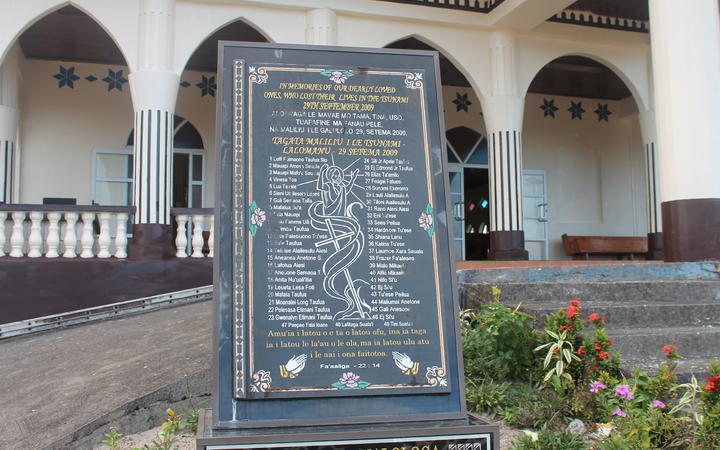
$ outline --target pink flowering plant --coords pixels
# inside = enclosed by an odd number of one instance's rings
[[[667,406],[676,402],[677,394],[673,392],[674,383],[667,380],[674,379],[674,366],[667,363],[660,363],[658,375],[651,376],[637,368],[629,378],[615,379],[602,370],[593,373],[599,373],[604,379],[591,382],[588,390],[591,394],[593,404],[600,413],[597,420],[613,422],[615,429],[605,444],[612,448],[652,448],[665,447],[670,443],[679,447],[687,448],[694,439],[690,430],[687,415],[680,414],[679,409],[672,409]],[[670,356],[664,351],[671,364],[677,357],[677,348],[673,348],[674,355]]]
[[[638,368],[631,372],[621,372],[619,355],[605,329],[606,317],[596,312],[584,313],[580,300],[569,300],[568,305],[545,317],[545,332],[529,333],[536,341],[529,349],[535,349],[534,358],[523,359],[519,350],[528,348],[527,341],[522,341],[511,334],[498,333],[499,316],[469,312],[463,312],[463,343],[469,407],[474,410],[498,415],[507,423],[517,428],[539,429],[539,441],[547,446],[521,447],[516,448],[576,448],[567,446],[551,446],[547,439],[550,434],[567,429],[570,420],[579,419],[588,430],[582,436],[584,448],[613,449],[668,448],[720,449],[720,364],[714,363],[707,376],[678,386],[675,373],[682,348],[669,343],[662,343],[656,348],[660,359],[656,374],[650,374]],[[522,313],[508,309],[498,301],[499,293],[492,298],[493,308],[504,308],[502,317],[510,318],[507,329],[516,332],[517,319]],[[506,357],[508,366],[517,371],[476,370],[481,364]],[[500,351],[499,344],[506,346],[513,343],[519,348]],[[601,435],[593,424],[606,424]],[[489,345],[493,338],[499,345]]]

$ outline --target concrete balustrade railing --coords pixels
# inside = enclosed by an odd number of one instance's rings
[[[196,258],[213,257],[214,235],[214,208],[173,208],[170,213],[174,218],[177,226],[175,236],[176,257],[181,258]],[[207,252],[202,251],[207,244]],[[207,243],[204,232],[207,232]]]
[[[127,258],[127,246],[128,242],[127,229],[128,218],[134,213],[134,207],[110,206],[99,206],[8,204],[0,204],[0,257],[61,258]]]

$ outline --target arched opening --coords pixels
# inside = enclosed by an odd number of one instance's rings
[[[19,195],[15,198],[21,203],[37,203],[59,201],[69,203],[90,204],[93,198],[95,153],[99,150],[122,150],[126,131],[132,124],[133,112],[128,83],[128,67],[122,52],[103,28],[93,18],[74,6],[65,6],[48,14],[27,28],[18,38],[17,70],[22,74],[18,86],[19,170],[18,179]]]
[[[562,244],[561,235],[639,236],[645,234],[645,224],[642,140],[637,117],[637,107],[630,89],[613,70],[599,62],[584,56],[570,55],[555,59],[544,66],[533,79],[526,94],[523,133],[523,213],[526,247],[532,259],[567,259]]]
[[[207,172],[206,151],[201,134],[189,120],[175,114],[174,122],[172,208],[201,208],[205,206]],[[132,197],[132,178],[134,130],[132,130],[127,138],[125,150],[120,152],[96,152],[96,172],[94,194],[94,202],[105,205],[129,205]],[[115,174],[111,179],[108,174]]]
[[[185,68],[182,73],[176,108],[176,113],[190,121],[204,141],[205,154],[204,167],[214,167],[215,163],[216,98],[217,80],[217,46],[219,40],[255,42],[267,42],[266,38],[257,30],[242,20],[238,20],[224,26],[205,39],[197,48],[188,60]],[[203,206],[212,207],[214,203],[214,177],[211,176],[204,180]],[[184,157],[178,157],[179,146],[176,140],[175,145],[175,164],[184,164]],[[192,200],[189,204],[196,205]],[[198,156],[194,154],[193,159]]]
[[[456,257],[460,260],[482,260],[487,259],[489,247],[489,201],[487,140],[484,134],[485,129],[479,97],[465,76],[452,62],[448,57],[439,52],[440,72],[447,143],[447,158],[449,177],[450,194],[454,219],[452,225]],[[387,48],[415,50],[437,50],[430,45],[414,37],[410,37],[388,44]]]

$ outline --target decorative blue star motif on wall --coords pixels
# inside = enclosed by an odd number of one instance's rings
[[[594,111],[598,116],[598,121],[600,121],[605,120],[607,123],[609,120],[609,115],[613,113],[608,109],[608,104],[598,104],[598,108]]]
[[[468,106],[472,104],[472,103],[468,98],[467,92],[461,95],[458,91],[456,94],[456,99],[452,101],[456,106],[456,111],[462,111],[468,112]]]
[[[559,109],[558,107],[554,105],[554,99],[544,99],[544,104],[538,107],[544,111],[544,117],[550,116],[551,118],[555,118],[555,112]]]
[[[61,65],[59,67],[59,73],[52,76],[58,80],[58,88],[63,88],[61,87],[67,86],[74,90],[74,81],[78,80],[80,77],[74,73],[75,69],[76,68],[72,67],[66,68]]]
[[[114,88],[122,92],[122,85],[129,81],[123,77],[123,70],[119,70],[115,73],[112,69],[108,69],[108,76],[101,80],[108,83],[108,92]]]
[[[207,77],[202,74],[202,81],[196,84],[197,87],[201,89],[201,96],[209,95],[215,97],[215,90],[217,87],[215,81],[215,76]]]
[[[577,118],[582,121],[582,114],[586,112],[582,107],[582,102],[578,102],[576,103],[571,101],[571,107],[567,109],[572,115],[571,120]]]

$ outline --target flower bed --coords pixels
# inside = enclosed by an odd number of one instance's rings
[[[615,349],[605,330],[605,318],[594,312],[584,319],[580,300],[569,300],[567,307],[547,315],[544,333],[532,328],[536,318],[517,309],[508,308],[499,302],[500,291],[494,288],[494,301],[483,306],[480,311],[462,311],[462,333],[469,408],[502,419],[511,426],[530,429],[513,444],[520,449],[584,449],[671,448],[720,449],[720,364],[711,361],[705,384],[701,385],[694,376],[689,383],[678,384],[675,372],[679,355],[677,346],[667,345],[662,348],[666,360],[659,365],[658,375],[651,376],[637,368],[631,374],[620,371],[621,355]]]

